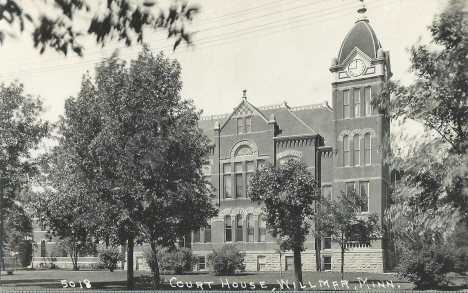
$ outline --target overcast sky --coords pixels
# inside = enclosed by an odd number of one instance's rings
[[[254,0],[206,0],[197,2],[204,8],[196,17],[191,27],[191,31],[198,31],[194,36],[195,47],[186,48],[183,44],[176,51],[172,51],[173,39],[166,40],[166,32],[149,32],[145,39],[155,53],[162,51],[169,57],[178,59],[182,66],[183,98],[194,100],[196,107],[204,110],[204,115],[228,113],[241,101],[242,91],[247,88],[248,101],[257,106],[276,104],[286,101],[292,107],[331,101],[331,87],[332,75],[329,71],[332,58],[337,56],[342,41],[358,17],[357,9],[361,3],[356,0]],[[84,59],[71,54],[67,58],[49,49],[42,55],[34,48],[27,31],[16,39],[8,38],[0,50],[0,81],[7,83],[17,80],[24,84],[28,94],[41,95],[49,109],[46,118],[55,121],[64,111],[64,99],[78,94],[82,76],[88,70],[93,76],[95,64],[110,55],[116,47],[121,48],[121,57],[128,60],[136,56],[141,47],[137,45],[127,48],[122,44],[110,44],[102,48],[96,45],[90,37],[82,40],[86,47]],[[446,0],[366,0],[367,16],[385,51],[390,51],[394,79],[410,82],[412,78],[408,70],[410,64],[407,49],[416,43],[422,35],[422,43],[429,40],[428,28],[435,14],[445,6]],[[85,20],[92,16],[83,13],[81,17]]]

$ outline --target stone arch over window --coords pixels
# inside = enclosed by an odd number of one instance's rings
[[[253,155],[258,156],[258,149],[255,143],[249,140],[243,140],[236,142],[231,149],[230,156],[232,158],[237,156],[246,155]],[[243,153],[248,153],[246,154]]]

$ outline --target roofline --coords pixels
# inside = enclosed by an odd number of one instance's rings
[[[284,141],[289,140],[302,139],[315,138],[320,135],[316,133],[311,133],[313,134],[305,134],[286,136],[274,137],[273,140],[276,141]]]

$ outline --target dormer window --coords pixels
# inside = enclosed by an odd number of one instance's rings
[[[250,133],[251,131],[251,117],[246,117],[245,130],[246,133]]]
[[[241,134],[243,133],[243,129],[242,129],[243,127],[242,118],[237,118],[237,134]]]

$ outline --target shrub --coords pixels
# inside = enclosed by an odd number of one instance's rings
[[[125,256],[121,253],[119,252],[117,248],[105,248],[107,249],[103,249],[99,250],[99,256],[98,260],[105,265],[105,267],[109,269],[111,273],[112,271],[118,267],[117,264],[119,261],[123,261],[125,260]]]
[[[211,271],[216,275],[234,275],[237,270],[244,270],[245,266],[244,261],[245,253],[240,251],[233,245],[227,245],[222,247],[218,250],[214,250],[213,252],[208,255],[207,260],[208,266]]]
[[[186,248],[179,248],[171,249],[158,247],[156,256],[157,256],[158,263],[159,269],[161,274],[179,274],[192,272],[196,264],[197,260],[190,249]],[[148,246],[143,249],[143,255],[148,264],[153,271],[154,268],[155,260],[153,250]]]
[[[402,254],[401,262],[396,268],[398,276],[406,279],[414,283],[414,284],[417,289],[434,288],[448,283],[447,273],[453,270],[453,255],[441,245],[433,245],[426,245],[419,250],[412,250]]]

